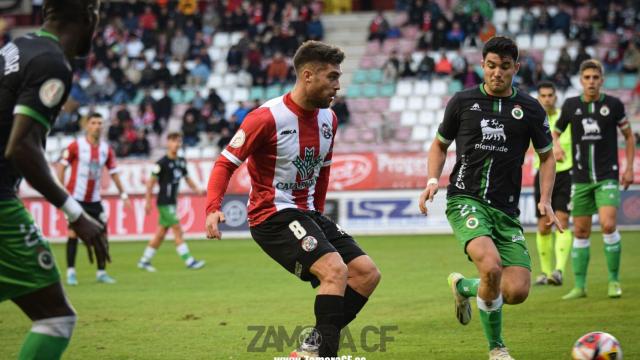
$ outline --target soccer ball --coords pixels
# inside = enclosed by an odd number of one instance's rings
[[[574,345],[572,353],[572,359],[577,360],[621,360],[623,357],[622,350],[618,341],[615,337],[610,334],[603,332],[591,332],[578,339]]]

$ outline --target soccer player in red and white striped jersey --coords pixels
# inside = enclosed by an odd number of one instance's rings
[[[221,210],[222,200],[233,172],[247,159],[251,182],[251,190],[249,204],[249,223],[252,236],[265,252],[291,273],[319,288],[315,303],[316,329],[323,339],[320,345],[312,343],[316,336],[311,336],[290,356],[337,356],[340,330],[356,317],[378,284],[380,273],[371,259],[348,234],[336,224],[322,215],[329,178],[333,144],[338,123],[335,115],[328,107],[339,89],[340,66],[345,54],[338,48],[316,41],[307,41],[297,51],[293,60],[297,78],[294,89],[285,95],[268,101],[260,107],[248,114],[233,138],[216,162],[209,178],[206,227],[208,237],[221,239],[218,223],[225,221]]]
[[[63,152],[58,168],[57,174],[60,182],[64,183],[65,171],[67,167],[71,166],[71,175],[66,186],[71,196],[78,201],[86,212],[96,220],[104,225],[105,239],[107,228],[107,215],[104,211],[101,201],[100,188],[102,169],[106,167],[120,194],[121,199],[125,201],[125,206],[130,207],[130,202],[120,180],[114,152],[110,145],[101,139],[103,120],[99,113],[93,113],[87,119],[85,124],[86,136],[73,141]],[[75,268],[75,262],[78,240],[76,233],[69,227],[67,246],[67,283],[71,285],[78,285]],[[97,281],[103,283],[115,283],[115,280],[106,273],[106,262],[105,258],[97,257]]]

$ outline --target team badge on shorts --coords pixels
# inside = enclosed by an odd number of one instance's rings
[[[608,116],[610,112],[610,110],[607,105],[603,105],[600,109],[600,114],[603,116]]]
[[[38,255],[38,262],[41,267],[46,270],[50,270],[53,268],[54,264],[53,258],[51,253],[46,250],[42,250]]]
[[[511,112],[512,117],[519,120],[523,118],[524,114],[524,113],[520,105],[515,105]]]
[[[324,123],[322,125],[322,134],[325,139],[331,139],[332,135],[332,131],[330,126],[328,124]]]
[[[317,246],[318,242],[316,238],[310,235],[302,239],[301,245],[304,251],[309,252],[313,251]]]
[[[479,224],[479,220],[474,216],[469,216],[467,219],[465,224],[467,228],[472,229],[473,229],[477,228]]]

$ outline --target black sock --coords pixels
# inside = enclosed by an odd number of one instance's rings
[[[78,239],[77,237],[71,238],[73,237],[69,237],[66,246],[66,251],[67,267],[70,268],[74,268],[75,266],[75,260],[77,251]]]
[[[349,286],[347,285],[345,292],[344,301],[344,319],[342,327],[346,326],[352,321],[356,318],[356,316],[365,305],[369,299],[362,295]]]
[[[106,268],[106,259],[104,256],[96,255],[97,269],[100,270],[105,270]],[[106,233],[103,235],[105,236],[105,240],[107,240],[106,237]],[[108,240],[107,242],[107,251],[108,249]]]
[[[316,317],[316,328],[321,336],[321,343],[319,349],[319,357],[333,357],[337,356],[340,338],[340,329],[344,320],[344,297],[336,295],[317,295],[316,297],[314,309]]]

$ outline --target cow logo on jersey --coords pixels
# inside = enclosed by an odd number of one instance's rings
[[[301,180],[305,180],[311,178],[314,174],[316,169],[322,162],[322,156],[315,156],[315,150],[313,147],[309,148],[305,147],[304,160],[298,154],[297,158],[293,161],[293,165],[297,168]]]
[[[470,107],[470,111],[482,111],[478,103],[474,103],[473,106]]]
[[[597,140],[601,139],[601,131],[598,123],[595,119],[591,118],[583,118],[582,122],[584,133],[581,140]]]
[[[482,135],[482,142],[478,144],[475,144],[475,150],[480,150],[505,152],[509,151],[507,147],[500,145],[506,143],[506,136],[504,130],[504,124],[501,124],[498,120],[494,119],[484,119],[480,122]],[[492,142],[498,144],[487,144]]]
[[[603,105],[600,109],[600,114],[603,116],[608,116],[610,114],[610,110],[607,105]]]
[[[239,129],[236,133],[231,140],[229,144],[232,148],[239,148],[244,144],[246,139],[246,135],[243,129]]]
[[[301,243],[301,247],[302,247],[304,251],[309,252],[315,250],[318,244],[318,242],[316,238],[310,235],[302,239]]]
[[[331,139],[332,135],[333,135],[331,127],[328,124],[324,123],[322,125],[322,134],[325,139]]]
[[[582,115],[582,112],[580,108],[576,109],[575,115]]]
[[[512,117],[518,120],[522,119],[524,115],[524,113],[520,105],[515,105],[511,112]]]
[[[39,97],[42,104],[49,108],[51,108],[59,104],[63,96],[65,91],[65,87],[64,83],[60,79],[53,78],[44,82],[41,86],[39,90]]]

